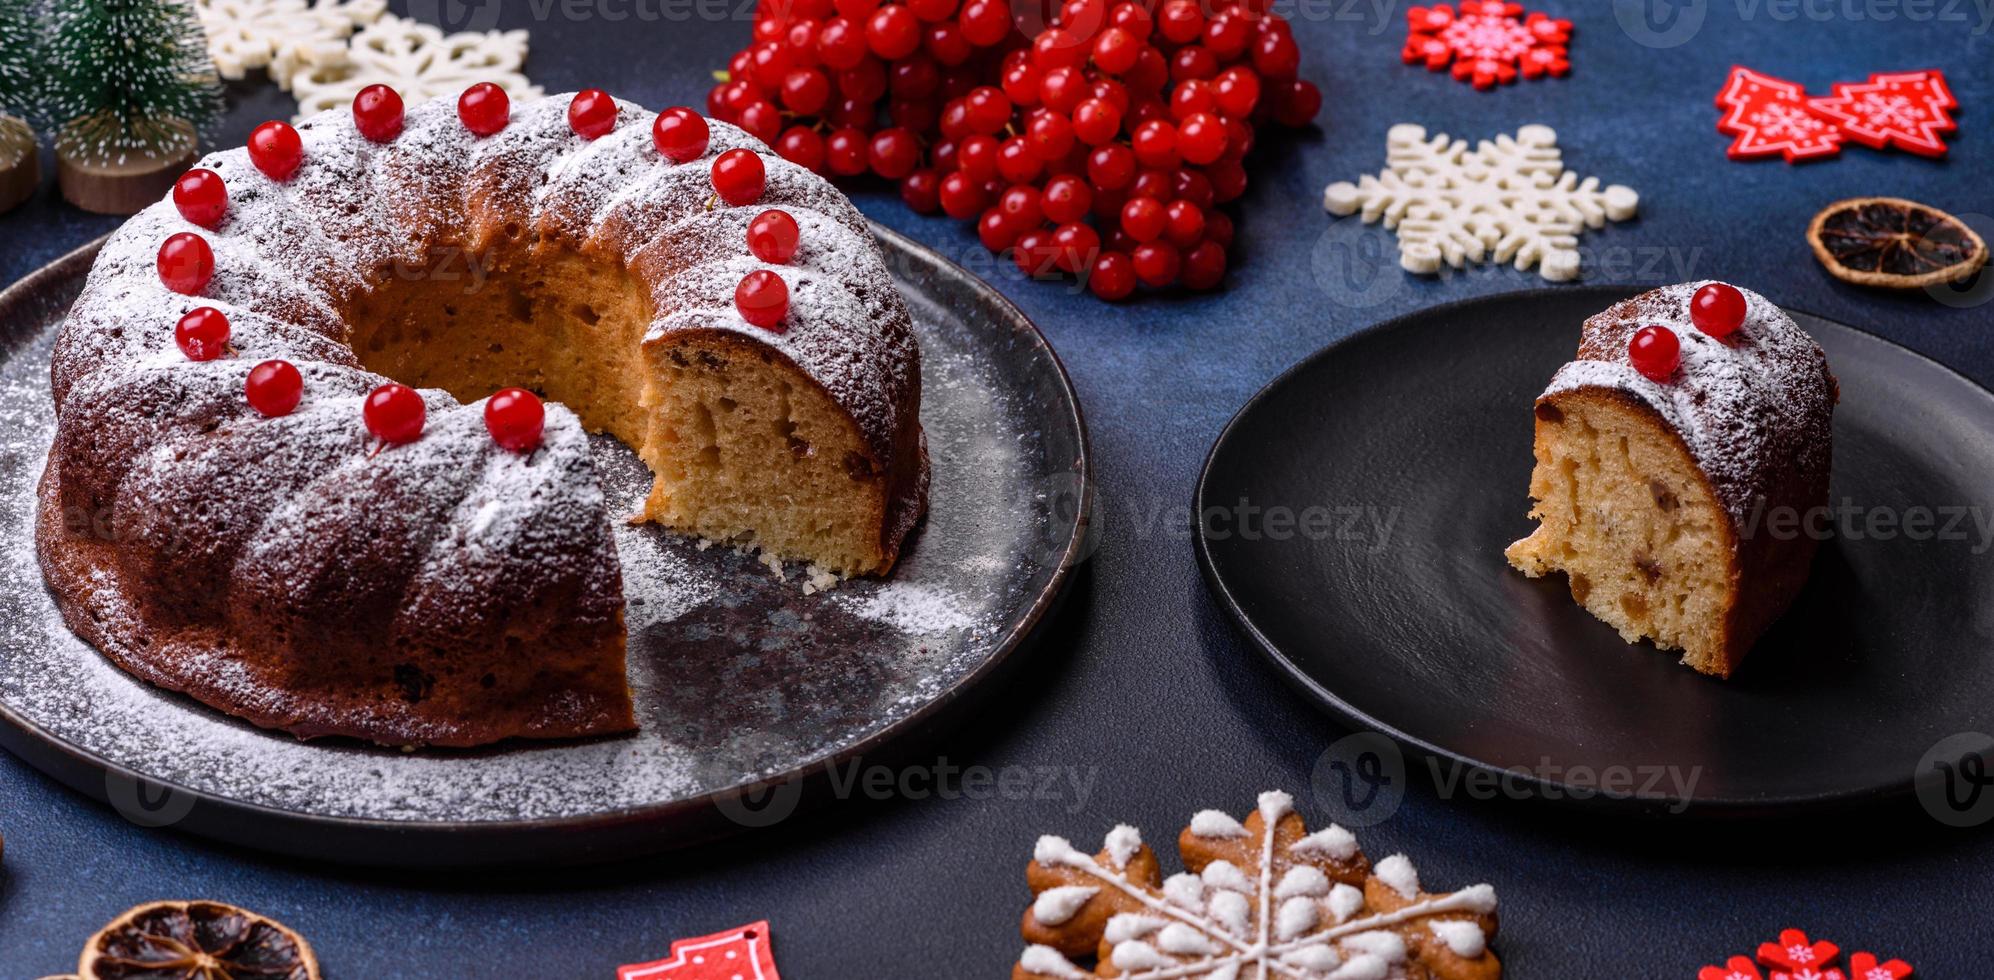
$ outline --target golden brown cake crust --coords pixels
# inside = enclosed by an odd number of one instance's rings
[[[260,724],[308,737],[338,733],[393,744],[477,745],[507,738],[606,734],[634,728],[624,670],[621,575],[608,513],[580,419],[550,403],[541,448],[523,455],[496,448],[483,426],[482,406],[426,389],[428,421],[420,440],[382,449],[361,426],[360,400],[385,379],[351,348],[350,311],[389,285],[418,281],[424,289],[499,288],[489,278],[500,256],[573,254],[635,277],[649,295],[652,338],[706,330],[783,360],[838,405],[891,489],[877,531],[887,566],[926,507],[927,463],[919,419],[919,356],[908,315],[863,218],[828,182],[783,160],[737,128],[715,121],[706,158],[674,165],[652,146],[649,111],[623,103],[617,131],[590,143],[567,127],[565,95],[517,105],[507,130],[486,139],[469,134],[448,98],[409,108],[402,136],[380,145],[359,137],[347,112],[329,112],[299,125],[306,163],[289,182],[269,181],[238,148],[202,159],[229,187],[228,217],[213,230],[189,225],[167,201],[140,213],[109,239],[56,342],[50,377],[59,421],[43,482],[36,541],[46,579],[69,625],[129,672]],[[215,251],[215,278],[200,297],[173,295],[160,284],[152,259],[160,243],[177,232],[198,232]],[[777,334],[741,322],[731,306],[732,285],[749,269],[777,268],[792,288],[792,314]],[[241,398],[247,370],[271,357],[292,361],[305,378],[305,399],[293,414],[265,420]],[[770,268],[749,256],[740,226],[767,206],[787,209],[803,228],[803,248],[789,265]],[[716,202],[708,178],[712,157],[735,147],[758,153],[769,175],[762,199],[739,209]],[[174,322],[202,305],[220,309],[231,321],[231,357],[191,363],[173,347]]]

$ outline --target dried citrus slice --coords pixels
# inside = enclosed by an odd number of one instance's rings
[[[129,910],[91,937],[82,954],[78,970],[82,980],[321,980],[316,958],[306,940],[280,923],[230,905],[201,901],[148,903]]]
[[[1973,275],[1987,261],[1987,245],[1977,233],[1948,212],[1900,198],[1874,197],[1838,201],[1816,215],[1808,231],[1808,239],[1819,261],[1836,277],[1861,285],[1909,289],[1959,281]]]

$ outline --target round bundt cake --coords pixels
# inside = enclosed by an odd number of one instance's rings
[[[1780,616],[1806,583],[1828,497],[1833,413],[1839,391],[1822,349],[1785,312],[1758,294],[1722,283],[1698,282],[1663,287],[1614,305],[1584,322],[1577,358],[1560,369],[1535,404],[1535,467],[1529,487],[1539,528],[1507,549],[1508,561],[1531,577],[1564,571],[1574,600],[1633,642],[1646,637],[1665,649],[1682,650],[1685,663],[1704,673],[1729,677],[1762,632]]]
[[[134,217],[107,242],[54,347],[51,384],[59,423],[42,482],[37,548],[47,582],[70,627],[127,671],[259,724],[307,737],[336,734],[401,745],[472,746],[510,737],[568,737],[631,730],[619,561],[586,433],[606,431],[637,451],[656,479],[639,519],[842,575],[886,573],[925,507],[929,467],[919,419],[919,355],[908,314],[863,217],[833,186],[734,127],[677,108],[656,116],[593,91],[509,107],[487,90],[401,110],[392,92],[366,92],[354,109],[261,128],[249,147],[207,156],[175,195]]]

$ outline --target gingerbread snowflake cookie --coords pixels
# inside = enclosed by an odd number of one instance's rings
[[[1079,980],[1100,977],[1149,980],[1496,980],[1502,967],[1487,946],[1496,929],[1494,888],[1484,884],[1447,894],[1424,891],[1410,859],[1396,854],[1371,865],[1348,830],[1336,826],[1310,833],[1287,793],[1261,793],[1256,810],[1243,823],[1218,810],[1200,811],[1177,841],[1185,872],[1164,878],[1156,855],[1132,826],[1118,826],[1107,834],[1099,854],[1085,855],[1060,836],[1041,837],[1026,876],[1035,898],[1023,918],[1021,933],[1029,945],[1013,970],[1013,980]]]

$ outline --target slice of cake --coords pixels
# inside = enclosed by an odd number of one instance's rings
[[[1529,485],[1537,531],[1507,548],[1509,562],[1530,577],[1565,572],[1574,599],[1632,643],[1644,639],[1683,653],[1683,662],[1704,673],[1728,678],[1763,631],[1782,614],[1803,586],[1825,521],[1831,453],[1831,418],[1839,390],[1820,347],[1781,310],[1759,295],[1718,282],[1667,286],[1615,305],[1584,323],[1577,358],[1560,369],[1535,403],[1535,468]]]

